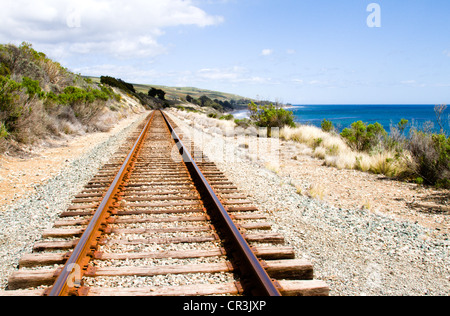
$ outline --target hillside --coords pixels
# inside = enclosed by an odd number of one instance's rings
[[[100,78],[83,76],[73,73],[59,63],[48,58],[44,53],[34,50],[32,45],[24,42],[19,47],[11,44],[0,45],[0,154],[7,153],[21,152],[27,147],[51,138],[61,138],[67,135],[75,135],[98,131],[107,131],[130,112],[137,112],[152,108],[182,107],[195,111],[218,114],[247,107],[251,101],[262,104],[270,101],[257,101],[233,94],[190,87],[173,87],[144,84],[131,84],[115,78],[104,76]],[[151,91],[159,93],[158,95],[152,95]]]
[[[20,151],[26,145],[33,145],[47,138],[57,138],[65,135],[80,134],[98,131],[107,131],[119,120],[126,116],[130,112],[143,111],[143,106],[119,90],[105,85],[101,85],[71,72],[56,62],[47,57],[44,53],[35,51],[29,43],[23,43],[18,47],[12,44],[0,45],[0,153]]]
[[[150,89],[154,88],[163,90],[166,93],[165,98],[166,100],[182,102],[182,103],[186,102],[187,95],[194,99],[201,99],[202,97],[206,97],[212,100],[217,100],[222,103],[228,101],[230,104],[228,110],[233,109],[246,108],[251,101],[257,102],[257,101],[249,98],[234,94],[211,90],[192,87],[174,87],[159,85],[132,83],[137,94],[147,95]],[[89,76],[84,78],[94,81],[92,82],[100,83],[100,78]]]
[[[197,99],[203,96],[206,96],[213,100],[216,99],[221,100],[219,101],[249,99],[238,95],[204,89],[201,89],[193,87],[173,87],[153,85],[135,84],[134,85],[137,91],[148,92],[149,89],[153,87],[157,89],[163,89],[167,94],[167,99],[177,99],[185,100],[187,95],[189,95],[194,98]]]

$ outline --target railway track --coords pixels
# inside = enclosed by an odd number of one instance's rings
[[[307,260],[295,259],[294,249],[286,246],[283,236],[272,232],[268,219],[251,204],[213,163],[186,140],[181,139],[174,130],[175,124],[160,111],[154,111],[147,122],[129,140],[129,144],[122,147],[112,160],[102,168],[55,223],[53,228],[44,232],[41,241],[36,243],[32,253],[23,256],[16,271],[10,276],[7,291],[0,291],[0,295],[77,296],[174,296],[240,295],[259,296],[328,295],[328,286],[323,282],[313,280],[313,267]],[[191,152],[201,159],[196,162],[192,159]]]

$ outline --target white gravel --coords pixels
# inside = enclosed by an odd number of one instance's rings
[[[183,120],[171,115],[174,120],[184,132],[189,133],[197,126],[196,132],[202,135],[205,146],[202,150],[242,192],[249,195],[253,203],[262,211],[266,211],[274,229],[284,235],[288,243],[296,249],[297,257],[311,260],[315,269],[315,278],[327,282],[331,289],[331,295],[342,296],[377,295],[395,295],[406,296],[439,295],[446,296],[450,295],[450,242],[447,235],[436,239],[430,230],[412,222],[371,212],[364,209],[343,210],[332,207],[326,203],[298,194],[290,178],[280,177],[276,172],[276,168],[248,153],[247,146],[240,146],[243,142],[233,137],[225,137],[216,132],[204,133],[209,129],[190,120]],[[258,141],[255,137],[247,137],[243,143],[251,144]],[[224,154],[234,155],[234,159],[224,159]],[[210,144],[221,144],[214,147]]]
[[[138,121],[127,127],[72,162],[69,167],[65,168],[57,175],[44,184],[36,187],[36,192],[8,206],[4,212],[0,212],[0,289],[4,289],[7,285],[7,279],[17,266],[22,254],[31,253],[35,242],[40,240],[43,230],[51,228],[61,212],[65,211],[74,197],[113,155],[130,134],[149,113],[140,116]]]

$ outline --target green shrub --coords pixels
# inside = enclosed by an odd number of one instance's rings
[[[409,121],[405,119],[401,119],[401,120],[398,124],[397,126],[400,132],[401,133],[403,134],[405,130],[409,123]]]
[[[230,121],[234,120],[234,116],[232,114],[228,114],[228,115],[221,116],[220,119],[221,120],[225,120]]]
[[[116,87],[126,92],[128,92],[134,94],[136,93],[136,91],[133,85],[122,80],[107,76],[101,76],[101,78],[100,79],[102,84],[106,84],[113,87]]]
[[[439,188],[450,189],[450,179],[445,178],[445,179],[438,180],[437,184],[436,182],[436,187]]]
[[[431,134],[414,130],[411,134],[410,138],[407,143],[408,150],[410,151],[414,160],[414,166],[411,167],[419,177],[423,179],[425,184],[437,185],[441,187],[447,187],[450,179],[450,138],[443,134]]]
[[[2,120],[8,130],[13,130],[16,122],[21,116],[24,110],[22,105],[18,104],[21,96],[22,85],[13,80],[8,77],[0,76],[0,120]]]
[[[288,111],[284,109],[275,107],[273,104],[265,105],[257,105],[252,101],[248,106],[250,113],[250,118],[255,121],[256,125],[260,127],[276,128],[281,128],[286,126],[295,127],[294,116],[293,111]]]
[[[332,122],[326,119],[324,119],[321,124],[322,130],[325,132],[331,132],[335,130],[334,126]]]
[[[87,89],[71,86],[65,88],[62,94],[56,95],[53,93],[48,93],[46,98],[49,98],[64,105],[67,105],[79,103],[86,103],[91,104],[97,100],[108,101],[112,95],[116,96],[105,88],[100,89],[102,90],[87,88]]]
[[[22,143],[32,143],[41,137],[47,135],[58,135],[61,131],[61,123],[67,121],[73,123],[80,123],[88,128],[97,128],[93,120],[107,105],[114,109],[113,105],[106,103],[112,98],[120,102],[120,95],[114,93],[113,89],[105,85],[98,86],[90,80],[84,80],[81,76],[73,74],[56,62],[52,61],[43,53],[35,51],[30,43],[23,43],[18,47],[12,44],[0,45],[0,150],[7,148],[4,144],[11,141]],[[116,83],[123,83],[117,79]],[[132,85],[127,87],[131,89]]]
[[[23,77],[22,80],[22,87],[26,89],[26,93],[29,95],[29,98],[34,98],[32,97],[37,96],[38,98],[42,98],[46,96],[45,91],[44,93],[40,87],[39,82],[40,81],[34,80],[33,80],[27,77]]]
[[[320,147],[323,142],[323,138],[316,138],[318,139],[314,139],[313,144],[313,149],[315,149],[319,147]]]
[[[1,122],[0,127],[0,139],[3,138],[5,138],[9,136],[9,134],[6,128],[6,127],[3,122]]]
[[[252,101],[248,106],[250,113],[250,118],[255,122],[257,126],[262,127],[267,127],[267,135],[269,138],[272,137],[272,128],[281,128],[287,126],[292,127],[296,127],[294,120],[294,115],[292,111],[288,111],[284,109],[275,107],[273,104],[265,105],[257,105]]]
[[[370,151],[384,140],[385,140],[388,134],[387,133],[381,124],[377,123],[368,125],[361,121],[359,121],[352,124],[351,128],[347,128],[342,131],[341,135],[353,149],[360,151]]]
[[[252,124],[251,120],[244,118],[246,119],[238,119],[234,120],[234,121],[237,126],[245,129],[251,126]]]
[[[9,76],[11,73],[8,67],[2,62],[0,62],[0,76]]]

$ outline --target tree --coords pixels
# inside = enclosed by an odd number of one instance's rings
[[[268,131],[268,137],[271,137],[271,128],[281,128],[286,126],[295,127],[294,116],[293,111],[288,111],[284,109],[275,107],[273,104],[265,105],[257,105],[252,101],[248,104],[248,108],[250,112],[250,116],[251,120],[255,121],[256,125],[260,127],[267,127]]]
[[[122,80],[107,76],[102,76],[100,77],[102,85],[103,84],[106,84],[113,87],[116,87],[125,91],[125,92],[129,92],[133,94],[137,93],[133,85],[126,82]]]
[[[210,106],[213,102],[208,96],[204,95],[199,98],[200,104],[200,106],[205,107]]]
[[[163,90],[159,89],[151,88],[148,93],[149,96],[155,98],[157,97],[158,98],[161,100],[165,100],[165,96],[166,94]]]
[[[401,120],[398,124],[398,128],[401,133],[403,134],[406,128],[409,123],[409,121],[405,119],[401,119]]]

